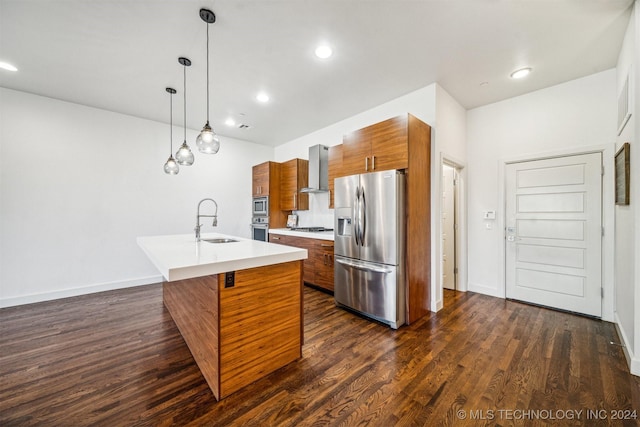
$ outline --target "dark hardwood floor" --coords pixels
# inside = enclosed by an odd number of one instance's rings
[[[446,292],[444,309],[397,331],[336,308],[331,296],[305,287],[305,342],[302,358],[217,403],[162,302],[161,285],[152,285],[0,310],[0,426],[71,426],[92,425],[115,426],[145,425],[244,426],[313,426],[552,425],[638,425],[640,406],[640,378],[630,375],[620,347],[609,342],[619,342],[613,324],[472,293]]]

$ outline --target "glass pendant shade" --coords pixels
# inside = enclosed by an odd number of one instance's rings
[[[175,160],[174,159],[171,155],[165,164],[164,167],[165,174],[166,173],[170,175],[175,175],[179,173],[179,167]]]
[[[190,148],[187,144],[186,139],[176,153],[175,159],[178,164],[182,166],[191,166],[194,162],[194,155]]]
[[[196,140],[196,144],[200,152],[207,154],[215,154],[218,152],[220,145],[220,141],[217,135],[210,126],[208,122],[207,122],[198,136]]]

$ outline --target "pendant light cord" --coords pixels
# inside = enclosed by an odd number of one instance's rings
[[[207,57],[207,124],[209,124],[209,23],[207,23],[207,43],[206,41]]]
[[[170,155],[171,157],[173,153],[172,152],[172,99],[173,95],[174,94],[170,93]]]
[[[183,89],[184,95],[183,93],[184,99],[183,105],[184,111],[184,140],[186,143],[186,119],[187,121],[186,114],[186,65],[184,65],[183,68]]]

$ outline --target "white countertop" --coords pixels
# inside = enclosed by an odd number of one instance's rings
[[[293,236],[326,240],[334,241],[334,231],[313,232],[297,231],[292,230],[287,228],[281,229],[269,229],[269,234],[277,234]]]
[[[258,267],[305,259],[308,257],[307,250],[293,247],[258,241],[216,233],[204,233],[201,239],[226,238],[238,240],[237,242],[222,243],[196,242],[194,234],[155,236],[137,237],[138,244],[167,281],[172,281]]]

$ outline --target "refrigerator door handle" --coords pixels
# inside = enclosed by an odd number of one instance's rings
[[[356,245],[359,246],[360,245],[359,236],[359,187],[357,187],[355,192],[355,196],[353,214],[353,218],[354,236],[356,241]]]
[[[394,270],[379,266],[375,266],[355,261],[351,261],[335,257],[334,259],[337,263],[360,270],[373,272],[378,273],[389,274]]]
[[[366,201],[364,189],[362,189],[360,206],[361,216],[360,236],[361,245],[364,246],[365,244],[364,240],[366,232]]]

